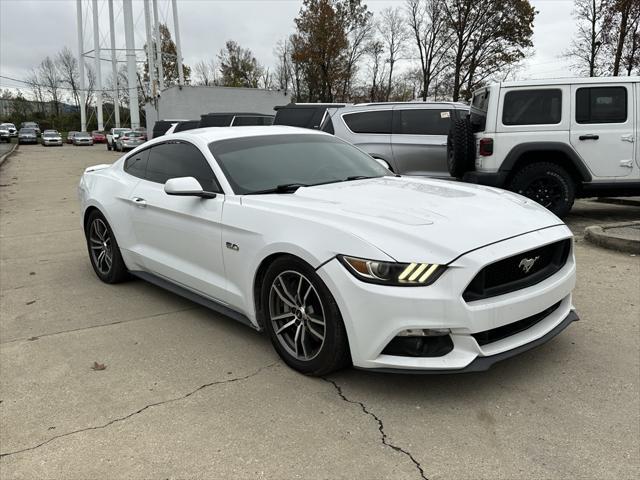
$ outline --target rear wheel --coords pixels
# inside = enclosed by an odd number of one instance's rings
[[[266,329],[276,350],[288,366],[304,374],[317,376],[327,374],[348,365],[350,360],[347,336],[339,309],[333,297],[324,283],[310,266],[298,258],[287,256],[275,260],[267,270],[261,290],[261,297]]]
[[[535,201],[560,217],[565,216],[571,209],[575,199],[575,182],[564,168],[553,163],[545,162],[540,162],[528,165],[517,172],[509,184],[509,189]]]
[[[121,255],[120,250],[112,230],[107,221],[101,213],[96,210],[90,214],[86,225],[85,232],[88,250],[92,266],[99,279],[106,283],[120,283],[128,278],[128,272]]]

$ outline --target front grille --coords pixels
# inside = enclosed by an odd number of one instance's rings
[[[472,335],[480,346],[486,345],[519,333],[530,328],[548,316],[558,308],[561,302],[559,302],[539,313],[518,321],[499,327],[481,332],[476,333]]]
[[[468,302],[488,298],[526,288],[541,282],[556,273],[566,264],[571,248],[571,239],[566,239],[498,261],[483,268],[476,276],[463,293],[463,299]]]

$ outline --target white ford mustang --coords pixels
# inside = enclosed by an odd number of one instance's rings
[[[570,296],[576,280],[571,231],[556,217],[534,202],[507,191],[460,183],[394,175],[358,149],[330,135],[308,130],[274,126],[196,129],[151,140],[112,164],[87,168],[79,184],[83,228],[93,269],[102,282],[115,283],[134,275],[182,295],[269,334],[274,347],[288,365],[306,374],[322,375],[346,365],[387,371],[454,372],[479,370],[551,339],[577,318]]]

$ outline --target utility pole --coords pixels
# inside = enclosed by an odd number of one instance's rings
[[[137,84],[136,57],[133,18],[132,0],[123,0],[123,14],[125,26],[125,35],[127,66],[127,73],[129,100],[130,115],[131,121],[131,128],[140,128],[139,110]]]
[[[111,58],[114,87],[113,102],[114,100],[115,127],[120,128],[119,92],[118,85],[118,77],[117,62],[115,44],[114,12],[113,7],[113,0],[108,0],[109,13],[110,29]]]
[[[179,85],[181,88],[184,84],[184,76],[182,62],[182,57],[180,37],[177,4],[177,0],[172,0],[173,19],[176,41],[176,47],[177,61],[179,81]]]
[[[103,120],[102,97],[103,91],[102,86],[101,63],[101,54],[99,33],[98,10],[97,0],[93,0],[92,3],[93,23],[94,37],[94,49],[96,78],[96,100],[97,116],[98,130],[103,131],[104,129]]]
[[[152,32],[153,28],[151,24],[151,17],[149,5],[149,0],[143,0],[144,8],[146,35],[147,40],[146,43],[146,49],[149,80],[149,88],[151,103],[155,104],[155,92],[156,88],[155,81],[155,75],[156,71],[155,66],[155,55],[152,38]]]
[[[82,0],[77,0],[77,25],[78,47],[79,82],[79,98],[81,117],[81,131],[86,131],[86,109],[85,100],[86,96],[85,85],[84,58],[83,22],[82,5]]]
[[[158,17],[158,9],[157,0],[152,0],[153,8],[153,14],[155,30],[156,44],[155,42],[156,50],[156,62],[158,70],[158,74],[159,88],[160,91],[164,90],[164,76],[162,58],[162,42],[160,34],[159,24]]]

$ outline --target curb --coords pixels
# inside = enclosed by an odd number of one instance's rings
[[[13,144],[13,148],[9,151],[1,156],[0,157],[0,167],[10,155],[13,154],[16,149],[18,145],[17,143],[15,144]]]
[[[628,222],[590,226],[585,229],[585,234],[584,238],[591,243],[604,248],[634,254],[640,254],[640,240],[615,235],[607,232],[607,229],[625,227],[640,227],[640,222]]]
[[[633,206],[640,207],[640,199],[631,198],[619,197],[621,198],[600,197],[592,201],[599,203],[613,204],[616,205]]]

